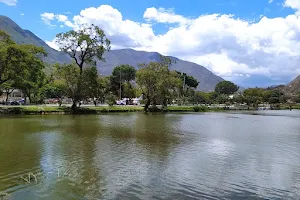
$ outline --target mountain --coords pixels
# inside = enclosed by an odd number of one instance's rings
[[[300,75],[295,78],[295,79],[285,86],[285,91],[291,94],[298,95],[296,94],[300,94]]]
[[[55,50],[50,47],[42,40],[30,31],[23,29],[8,17],[0,15],[0,29],[1,29],[8,33],[15,42],[21,44],[31,44],[43,47],[49,55],[44,59],[45,62],[50,64],[59,63],[68,63],[72,62],[69,56],[64,53]],[[138,64],[143,63],[148,63],[154,61],[160,61],[160,53],[154,52],[136,51],[132,49],[123,49],[119,50],[112,50],[104,54],[106,62],[97,61],[97,67],[100,73],[104,75],[110,75],[114,67],[123,64],[128,64],[138,68]],[[183,72],[196,78],[200,83],[197,89],[203,91],[213,91],[217,83],[224,80],[221,77],[217,76],[203,66],[190,62],[181,60],[177,58],[173,57],[171,58],[177,62],[172,64],[171,69]]]
[[[52,64],[59,62],[60,63],[70,62],[70,58],[65,54],[57,51],[48,46],[44,41],[39,38],[34,34],[28,30],[23,29],[8,17],[0,15],[0,29],[5,31],[8,35],[9,34],[14,41],[19,44],[32,44],[36,46],[40,46],[43,47],[48,54],[44,61],[47,63]]]
[[[101,73],[105,75],[110,75],[114,67],[123,64],[128,64],[138,68],[138,64],[142,63],[146,63],[160,61],[160,54],[156,52],[152,52],[138,51],[131,49],[123,49],[119,50],[113,50],[104,54],[106,62],[97,62]],[[186,61],[184,61],[174,57],[171,57],[172,60],[176,62],[171,65],[170,69],[180,71],[192,76],[196,78],[200,83],[198,89],[202,91],[213,91],[217,83],[224,80],[222,78],[215,75],[204,67],[194,63]]]

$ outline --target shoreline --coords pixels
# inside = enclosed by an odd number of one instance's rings
[[[94,114],[113,113],[136,112],[144,112],[144,106],[114,106],[80,107],[76,111],[72,111],[70,107],[62,106],[63,107],[55,106],[0,106],[0,116],[3,115],[73,115],[71,114],[79,115]],[[159,110],[155,112],[161,112],[165,113],[172,112],[216,112],[239,111],[254,111],[258,109],[253,108],[245,109],[239,108],[233,109],[215,108],[211,108],[204,106],[168,106],[167,110],[163,111]],[[279,109],[275,110],[289,110],[289,107],[284,106]],[[294,109],[300,109],[299,105],[291,108]]]

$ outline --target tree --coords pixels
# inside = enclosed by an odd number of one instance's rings
[[[182,83],[178,77],[176,71],[170,71],[167,66],[160,63],[155,62],[151,62],[143,67],[137,71],[136,81],[140,87],[143,93],[143,97],[145,101],[145,111],[148,111],[149,106],[152,105],[155,109],[157,103],[161,103],[165,107],[168,101],[174,94],[174,93],[178,92],[178,89]]]
[[[31,69],[36,67],[37,65],[42,66],[44,65],[41,59],[42,56],[47,56],[43,48],[30,45],[26,45],[22,44],[22,45],[15,44],[5,32],[0,31],[0,86],[6,82],[10,81],[14,84],[18,84],[24,80],[30,72]]]
[[[43,93],[46,99],[47,98],[54,98],[58,100],[59,104],[60,107],[62,103],[62,99],[66,94],[67,89],[66,86],[63,81],[59,80],[54,80],[49,83],[43,88]]]
[[[105,51],[110,50],[110,40],[106,38],[104,31],[97,26],[92,24],[91,26],[83,25],[82,29],[77,31],[73,30],[69,31],[65,33],[61,33],[57,34],[56,38],[56,42],[58,43],[60,50],[69,54],[71,58],[73,58],[80,71],[81,75],[83,71],[84,64],[88,63],[91,64],[95,64],[94,58],[98,58],[100,60],[104,61],[103,55]]]
[[[186,86],[193,88],[197,88],[199,84],[199,81],[192,76],[185,74],[187,73],[182,73],[178,71],[176,71],[182,80],[185,87]]]
[[[102,90],[99,80],[98,72],[96,67],[88,67],[84,68],[82,75],[80,75],[78,67],[77,68],[75,64],[66,64],[62,65],[56,64],[55,67],[56,69],[55,74],[56,80],[60,80],[62,85],[60,88],[65,88],[65,92],[66,96],[67,96],[73,100],[73,106],[75,102],[76,104],[77,99],[79,99],[98,98],[101,94],[102,93],[101,88]]]
[[[91,26],[83,25],[82,29],[77,31],[73,30],[69,31],[65,33],[61,33],[56,36],[56,41],[59,46],[61,51],[65,52],[70,55],[70,56],[78,67],[80,71],[71,71],[74,72],[79,73],[79,77],[77,77],[77,83],[76,89],[75,93],[79,95],[71,95],[76,99],[73,99],[73,103],[72,107],[74,110],[76,106],[76,102],[80,101],[82,91],[80,91],[82,88],[81,84],[83,83],[83,79],[82,75],[83,71],[83,67],[87,64],[91,64],[95,66],[96,64],[95,58],[100,59],[98,60],[104,61],[103,55],[105,51],[110,51],[110,40],[106,36],[103,30],[96,26],[92,24]]]
[[[128,91],[130,95],[133,91],[133,87],[131,83],[129,82],[135,80],[136,74],[136,70],[133,66],[127,65],[122,65],[115,67],[110,78],[111,84],[111,90],[116,93],[114,94],[119,96],[121,99],[122,97],[121,89],[124,92]],[[129,94],[127,93],[125,96],[131,98],[130,96],[126,96]],[[124,89],[125,85],[127,90],[124,90],[125,88]],[[126,84],[123,83],[125,82]]]
[[[21,66],[25,69],[26,69],[22,75],[19,79],[15,79],[14,82],[15,87],[21,89],[24,94],[28,97],[31,103],[39,103],[43,102],[44,99],[42,91],[43,86],[46,84],[46,76],[44,70],[45,66],[43,61],[40,59],[39,55],[45,55],[45,53],[43,49],[30,45],[22,45],[22,48],[26,48],[26,50],[28,53],[26,57],[22,60]]]
[[[88,67],[83,70],[83,76],[84,80],[82,83],[83,93],[83,97],[86,98],[95,98],[99,97],[100,89],[98,79],[98,71],[96,67]]]
[[[261,88],[249,88],[245,90],[244,90],[243,94],[245,98],[245,100],[248,105],[253,104],[255,104],[257,106],[258,104],[263,102],[264,100],[265,90]]]
[[[6,95],[5,103],[6,101],[7,103],[10,94],[15,90],[15,88],[13,84],[15,84],[11,81],[6,81],[8,82],[3,83],[0,90],[2,90]]]
[[[215,92],[220,95],[221,94],[229,95],[233,94],[238,91],[239,87],[233,83],[229,81],[222,81],[217,84],[215,88]]]
[[[80,84],[78,84],[80,77],[79,68],[77,67],[73,64],[67,64],[61,65],[57,64],[53,67],[55,67],[55,72],[54,72],[56,80],[60,80],[66,90],[65,92],[66,96],[72,99],[73,101],[73,105],[77,103],[77,100],[81,98],[82,94],[77,92],[79,91],[78,87],[82,85]]]

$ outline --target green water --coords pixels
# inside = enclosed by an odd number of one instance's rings
[[[167,114],[146,114],[142,113],[82,116],[32,116],[0,117],[0,192],[9,193],[8,199],[32,200],[38,199],[219,199],[300,199],[300,111],[261,111],[242,113]],[[26,177],[29,172],[37,175],[37,184],[33,178],[29,184],[19,177]]]

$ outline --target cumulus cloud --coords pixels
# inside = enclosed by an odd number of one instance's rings
[[[300,66],[300,16],[296,14],[290,15],[283,17],[272,18],[262,17],[258,22],[251,22],[236,18],[232,15],[226,15],[216,14],[204,15],[194,18],[189,18],[177,14],[171,10],[151,8],[146,9],[144,16],[145,22],[136,22],[128,19],[124,19],[121,13],[116,9],[108,5],[103,5],[97,8],[93,7],[82,10],[79,15],[75,15],[71,21],[64,17],[63,20],[54,14],[49,16],[50,20],[55,20],[60,21],[64,25],[76,29],[80,29],[82,23],[95,24],[104,29],[108,37],[111,39],[113,48],[132,48],[137,50],[156,51],[166,55],[170,55],[178,57],[185,60],[195,62],[206,67],[211,70],[216,74],[233,81],[256,76],[265,76],[277,82],[287,82],[299,72]],[[152,22],[173,25],[169,30],[162,34],[155,34]],[[284,6],[296,9],[300,9],[299,0],[286,0]],[[51,47],[56,48],[55,42],[47,42]]]
[[[51,25],[51,21],[54,20],[55,17],[54,13],[50,13],[44,12],[46,13],[41,14],[41,18],[45,24],[50,25]]]
[[[177,15],[171,10],[169,10],[162,8],[157,9],[153,7],[150,8],[147,8],[145,12],[143,17],[148,21],[153,21],[163,23],[178,23],[183,25],[188,23],[191,21],[183,16]]]
[[[290,7],[297,10],[300,10],[300,1],[298,0],[285,0],[284,5],[286,7]]]
[[[57,14],[45,12],[46,13],[41,14],[41,18],[44,23],[49,26],[56,26],[51,23],[52,21],[57,20],[58,22],[62,22],[66,24],[67,26],[72,27],[73,24],[69,21],[67,16],[62,14]]]
[[[0,3],[4,3],[10,6],[15,6],[17,4],[17,0],[0,0]]]
[[[52,48],[58,50],[59,50],[59,47],[55,41],[55,40],[51,41],[45,41],[47,44],[48,45]]]

